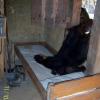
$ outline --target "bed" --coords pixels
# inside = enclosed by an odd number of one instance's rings
[[[82,99],[83,100],[94,100],[95,97],[97,99],[95,100],[99,100],[100,98],[100,74],[92,75],[87,76],[86,73],[81,72],[77,72],[65,75],[59,76],[60,75],[55,75],[51,74],[51,70],[38,63],[34,60],[34,55],[38,54],[42,54],[48,56],[52,56],[54,53],[50,46],[49,46],[45,43],[25,43],[23,44],[16,44],[15,47],[15,52],[17,56],[21,62],[24,68],[27,72],[31,78],[32,80],[35,84],[37,88],[40,92],[41,96],[43,99],[44,100],[80,100],[81,97]]]

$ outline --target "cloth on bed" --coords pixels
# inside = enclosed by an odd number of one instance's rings
[[[48,85],[51,84],[52,84],[65,81],[76,79],[84,77],[86,75],[82,72],[77,72],[73,73],[60,76],[56,76],[56,77],[46,79],[41,81],[42,84],[45,90],[48,90]]]
[[[83,72],[79,72],[65,75],[59,76],[60,75],[55,75],[51,74],[51,70],[38,63],[35,61],[33,56],[37,54],[41,54],[39,53],[49,56],[50,56],[54,55],[43,46],[39,45],[32,45],[30,46],[18,46],[18,48],[21,53],[24,57],[24,58],[29,65],[31,69],[35,74],[38,79],[41,83],[45,90],[47,90],[48,84],[50,83],[54,84],[54,83],[63,81],[68,80],[76,79],[77,78],[84,77],[84,73]]]

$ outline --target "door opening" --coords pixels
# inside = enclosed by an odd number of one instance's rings
[[[95,8],[97,0],[82,0],[82,7],[86,9],[88,13],[90,18],[93,19],[94,19],[94,16]]]

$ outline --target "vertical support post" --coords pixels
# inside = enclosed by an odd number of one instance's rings
[[[74,26],[79,24],[80,20],[80,14],[81,10],[82,0],[73,0],[73,6],[72,15],[71,26]]]
[[[88,72],[93,74],[100,73],[100,10],[99,12],[100,8],[100,0],[97,0],[97,3],[94,16],[94,23],[91,34],[90,45],[88,57],[87,63],[88,65]]]

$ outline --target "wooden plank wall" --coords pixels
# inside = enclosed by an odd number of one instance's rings
[[[4,15],[4,0],[0,0],[0,15]]]
[[[67,9],[67,0],[58,0],[57,11],[55,20],[55,24],[58,25],[66,23]]]
[[[79,24],[80,19],[80,15],[81,9],[80,8],[82,4],[82,0],[73,0],[73,4],[72,17],[71,25],[73,26]]]
[[[42,10],[42,0],[32,0],[32,22],[35,23],[40,23],[41,22]]]
[[[44,23],[44,20],[46,25],[48,24],[50,26],[54,25],[58,26],[61,25],[59,26],[64,26],[66,23],[67,21],[69,25],[71,23],[72,25],[70,26],[72,26],[79,23],[80,13],[81,4],[81,0],[32,0],[32,22],[39,22],[43,21]]]
[[[53,0],[46,0],[45,15],[46,13],[45,20],[45,26],[52,27],[53,25],[53,20],[52,16],[53,10]]]

